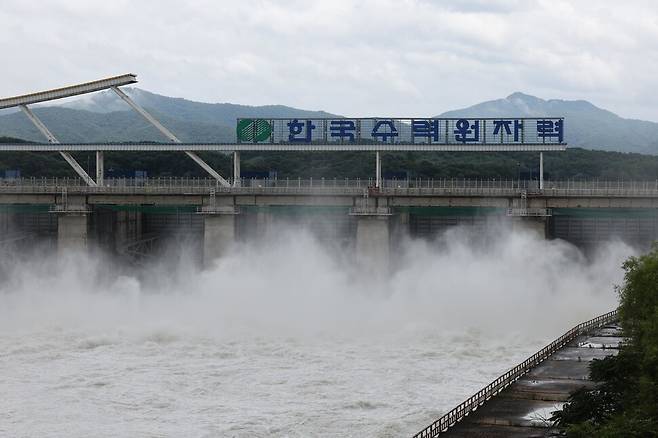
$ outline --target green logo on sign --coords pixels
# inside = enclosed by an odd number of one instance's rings
[[[268,140],[272,132],[272,127],[269,121],[262,119],[240,119],[237,124],[237,140],[243,142],[260,142]]]

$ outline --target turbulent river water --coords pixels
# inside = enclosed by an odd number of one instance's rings
[[[621,261],[634,251],[621,243],[608,243],[587,259],[566,242],[534,240],[531,235],[502,233],[481,243],[455,230],[433,243],[407,242],[392,259],[393,271],[383,276],[355,267],[337,251],[326,251],[308,233],[285,233],[258,245],[245,245],[201,273],[182,258],[176,263],[156,264],[135,275],[107,268],[102,259],[71,256],[67,259],[35,258],[28,262],[4,261],[0,297],[0,436],[107,437],[210,437],[409,436],[576,323],[613,308],[617,298],[612,285],[621,281]]]

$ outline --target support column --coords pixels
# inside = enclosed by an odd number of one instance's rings
[[[539,189],[542,190],[544,189],[544,179],[543,160],[543,152],[540,152],[540,159],[539,178]]]
[[[58,214],[58,233],[57,246],[59,255],[66,252],[82,252],[87,250],[88,246],[88,214],[84,213],[65,212]]]
[[[359,216],[357,220],[356,245],[356,253],[357,263],[373,270],[383,270],[388,269],[389,263],[390,239],[390,223],[389,216],[382,216],[375,215],[371,216]]]
[[[104,185],[104,151],[96,151],[96,183],[99,187]]]
[[[387,271],[389,267],[390,237],[391,235],[391,215],[390,208],[386,207],[378,207],[375,200],[371,198],[364,198],[350,211],[350,215],[355,217],[357,222],[356,231],[356,242],[355,246],[356,258],[357,263],[363,268],[371,272],[375,272],[382,273]]]
[[[381,160],[380,151],[377,151],[376,154],[376,183],[375,185],[377,189],[381,188]]]
[[[241,184],[241,179],[240,174],[241,176],[240,159],[240,152],[234,150],[233,155],[233,186],[238,188]]]
[[[210,266],[214,260],[223,256],[227,255],[235,244],[236,236],[236,216],[238,212],[237,208],[232,206],[222,206],[211,209],[207,208],[201,210],[204,220],[203,253],[203,263],[205,267]]]
[[[88,245],[89,223],[88,218],[91,211],[87,205],[85,197],[77,195],[69,196],[66,189],[63,189],[61,194],[57,201],[57,204],[50,208],[50,213],[57,214],[58,221],[57,234],[57,250],[60,255],[64,253],[73,251],[82,252],[88,250]]]

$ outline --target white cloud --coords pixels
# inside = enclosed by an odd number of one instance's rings
[[[3,0],[0,4],[0,48],[5,66],[0,71],[4,95],[13,95],[128,72],[138,73],[141,87],[151,91],[198,100],[255,104],[283,104],[350,115],[426,116],[505,95],[518,90],[548,98],[586,99],[626,116],[658,120],[656,100],[658,61],[658,4],[653,1],[586,0],[577,2],[562,0],[506,1],[454,0],[450,2],[419,0],[343,0],[321,1],[282,0],[194,1],[152,0],[137,1],[45,0],[37,3],[18,0]]]

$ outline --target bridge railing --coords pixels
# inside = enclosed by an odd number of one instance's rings
[[[450,428],[481,406],[488,400],[499,393],[545,360],[579,336],[614,321],[618,319],[618,311],[614,310],[590,320],[579,324],[521,363],[499,377],[472,396],[414,435],[413,438],[427,438],[436,437]]]
[[[65,189],[73,193],[183,193],[204,194],[213,190],[217,193],[331,193],[360,194],[373,193],[374,179],[324,178],[242,179],[237,187],[221,187],[215,179],[208,178],[166,177],[144,178],[106,178],[102,187],[91,187],[79,178],[66,178],[0,178],[0,192],[11,193],[51,193],[60,192]],[[385,195],[414,196],[520,196],[523,192],[530,196],[534,195],[575,197],[580,196],[595,197],[599,196],[650,197],[658,197],[658,181],[579,181],[575,180],[555,181],[546,181],[543,190],[539,189],[537,181],[531,180],[461,179],[419,179],[384,179],[378,192]]]

